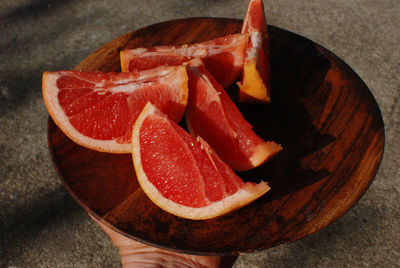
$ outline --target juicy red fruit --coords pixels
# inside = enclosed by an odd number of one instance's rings
[[[65,114],[69,119],[71,125],[84,135],[99,140],[115,140],[119,143],[130,143],[133,124],[148,100],[149,99],[157,102],[160,109],[164,111],[169,111],[169,114],[173,120],[179,121],[181,116],[181,112],[174,113],[178,104],[172,101],[175,97],[171,97],[171,91],[167,85],[160,84],[155,81],[150,80],[138,83],[134,81],[129,73],[122,74],[110,73],[89,73],[80,72],[78,76],[70,73],[62,75],[57,79],[58,95],[58,101]],[[114,90],[120,86],[126,87],[123,91]]]
[[[149,117],[144,120],[141,127],[140,141],[141,147],[141,156],[143,169],[149,180],[161,193],[165,197],[179,204],[191,207],[202,207],[214,202],[221,200],[225,197],[234,193],[238,190],[238,186],[242,183],[240,179],[234,175],[230,175],[224,164],[217,160],[210,161],[210,157],[191,135],[176,125],[171,125],[167,122],[161,124],[158,118]]]
[[[212,75],[207,69],[201,60],[191,60],[188,65],[189,89],[189,98],[185,116],[189,130],[193,135],[200,136],[208,142],[222,159],[233,169],[239,171],[249,170],[262,163],[282,149],[281,147],[272,142],[266,142],[253,131],[251,126],[245,119],[239,110],[230,98],[222,86],[218,84]]]

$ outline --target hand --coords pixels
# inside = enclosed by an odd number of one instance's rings
[[[231,257],[207,256],[201,256],[177,253],[172,251],[165,250],[147,245],[128,238],[114,231],[90,215],[94,221],[98,223],[99,225],[111,239],[115,246],[119,249],[119,253],[121,257],[121,263],[124,268],[133,267],[156,267],[197,268],[208,268],[227,267],[231,267],[237,258],[236,256]]]

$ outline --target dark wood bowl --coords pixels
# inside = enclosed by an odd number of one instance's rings
[[[247,181],[251,178],[267,179],[272,187],[271,191],[251,204],[225,216],[205,221],[196,221],[179,218],[156,207],[141,190],[136,179],[131,157],[127,154],[117,155],[93,151],[79,146],[67,138],[50,118],[48,128],[48,142],[54,165],[68,190],[78,203],[92,215],[121,234],[147,244],[188,253],[211,255],[233,254],[264,249],[300,239],[320,230],[336,220],[352,207],[366,191],[378,170],[382,158],[384,145],[384,127],[379,107],[368,88],[354,71],[335,55],[312,41],[274,26],[269,26],[272,60],[272,104],[267,106],[239,105],[240,109],[259,135],[268,140],[273,140],[283,145],[284,149],[275,159],[251,171],[238,174]],[[80,63],[76,68],[82,70],[120,71],[119,50],[129,48],[199,42],[225,35],[240,32],[242,21],[233,19],[209,18],[189,18],[155,24],[126,34],[103,46]]]

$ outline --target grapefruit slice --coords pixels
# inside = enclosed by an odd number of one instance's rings
[[[224,88],[227,88],[235,81],[242,71],[243,66],[244,54],[248,41],[248,34],[233,34],[199,43],[176,46],[159,46],[148,48],[127,49],[120,52],[121,68],[123,72],[129,71],[132,72],[144,70],[164,65],[176,66],[197,57],[202,58],[206,66]]]
[[[251,169],[260,165],[275,155],[282,150],[281,146],[272,141],[266,142],[261,138],[252,130],[252,126],[248,123],[223,88],[217,82],[210,73],[200,59],[194,59],[188,63],[189,91],[189,98],[185,116],[188,129],[195,136],[200,136],[206,140],[213,148],[222,160],[226,162],[233,170],[239,171],[243,171]]]
[[[250,1],[243,25],[242,29],[242,33],[249,33],[249,41],[246,50],[242,78],[242,82],[238,82],[239,89],[239,102],[258,103],[270,103],[271,81],[270,83],[271,78],[269,60],[269,44],[266,21],[264,12],[264,8],[262,0],[250,0]]]
[[[151,101],[177,123],[182,117],[187,103],[188,93],[186,68],[182,66],[176,67],[161,67],[156,69],[134,73],[109,73],[73,71],[43,72],[43,96],[46,107],[51,117],[61,130],[72,140],[82,146],[98,151],[114,153],[131,153],[131,135],[134,122],[147,102]]]
[[[200,137],[196,139],[171,120],[149,102],[139,116],[134,126],[132,136],[132,156],[137,178],[143,190],[152,201],[162,209],[179,217],[197,220],[213,218],[230,212],[252,202],[270,189],[267,183],[263,181],[257,184],[249,182],[244,182],[222,161],[211,147]]]

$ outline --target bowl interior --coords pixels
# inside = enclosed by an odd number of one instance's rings
[[[75,199],[90,213],[118,232],[142,242],[160,247],[196,254],[232,254],[263,249],[299,239],[318,231],[337,219],[350,209],[365,192],[375,176],[382,158],[384,142],[384,127],[379,107],[368,88],[352,69],[332,53],[308,39],[276,27],[268,26],[271,50],[272,88],[272,104],[267,106],[239,104],[239,108],[258,134],[266,140],[273,140],[283,145],[284,149],[276,158],[254,170],[238,174],[244,179],[258,181],[262,179],[269,181],[271,191],[253,203],[225,216],[205,221],[195,221],[179,218],[161,210],[148,199],[138,185],[132,163],[131,155],[118,155],[96,152],[79,146],[68,139],[49,118],[48,129],[49,146],[54,164],[64,184]],[[100,48],[80,63],[76,68],[82,70],[120,71],[119,51],[125,48],[181,44],[199,42],[240,31],[242,21],[232,19],[206,18],[190,18],[155,24],[121,36]],[[235,99],[236,90],[234,86],[229,91]]]

